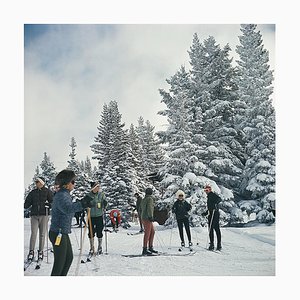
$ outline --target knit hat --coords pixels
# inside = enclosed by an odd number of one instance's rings
[[[35,180],[35,182],[39,182],[43,185],[45,185],[45,179],[44,178],[39,176],[39,178],[38,176]]]
[[[95,188],[100,186],[99,182],[92,182],[90,183],[91,189],[92,190],[96,189]]]
[[[76,178],[74,171],[66,169],[58,173],[55,179],[55,185],[59,185],[57,186],[62,187],[65,185],[69,183],[74,179]]]
[[[145,193],[147,195],[152,195],[153,192],[151,188],[146,188]]]
[[[182,190],[178,190],[176,193],[176,197],[178,200],[179,196],[179,195],[183,195],[183,199],[185,199],[185,194]]]

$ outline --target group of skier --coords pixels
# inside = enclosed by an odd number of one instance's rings
[[[29,193],[24,202],[24,209],[31,208],[31,233],[29,251],[27,258],[27,262],[32,262],[34,257],[34,251],[37,233],[39,230],[39,235],[38,262],[43,260],[43,252],[48,225],[49,211],[51,207],[51,222],[49,232],[49,240],[51,241],[54,255],[54,261],[51,276],[66,276],[72,263],[73,257],[72,246],[69,237],[71,230],[72,219],[76,213],[82,214],[86,209],[88,212],[88,235],[90,243],[90,248],[89,255],[102,254],[102,248],[103,230],[105,225],[103,221],[103,214],[108,204],[105,195],[100,189],[100,184],[97,182],[91,182],[91,191],[79,201],[73,202],[70,193],[74,188],[76,176],[72,170],[63,170],[57,174],[55,181],[56,189],[53,197],[52,191],[45,187],[45,179],[41,177],[36,178],[36,188]],[[135,197],[137,198],[136,207],[140,223],[140,232],[144,232],[142,255],[153,255],[159,252],[153,248],[155,230],[153,225],[154,219],[154,203],[153,192],[151,188],[146,188],[144,199],[136,192]],[[221,235],[219,225],[219,214],[218,205],[221,200],[215,193],[213,193],[210,186],[206,186],[205,190],[208,199],[207,204],[208,211],[203,214],[208,214],[209,232],[210,244],[208,250],[214,250],[214,230],[217,236],[217,250],[221,250]],[[182,247],[185,246],[183,227],[185,227],[189,248],[192,244],[189,222],[189,212],[192,207],[185,199],[185,193],[181,190],[176,191],[176,200],[172,208],[174,214],[177,222]],[[114,230],[117,230],[121,220],[121,215],[119,210],[111,210],[110,216]],[[96,235],[98,243],[97,251],[94,245],[95,235]]]

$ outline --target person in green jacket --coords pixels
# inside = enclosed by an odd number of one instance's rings
[[[90,255],[98,254],[102,254],[102,243],[104,223],[103,220],[103,213],[107,206],[107,201],[104,193],[100,189],[100,184],[97,182],[91,182],[91,192],[86,195],[91,198],[90,219],[88,222],[88,228],[89,230],[88,235],[90,242]],[[95,233],[98,239],[98,247],[97,252],[95,252],[94,241]]]
[[[152,196],[151,196],[153,192],[151,188],[147,188],[145,191],[145,195],[144,199],[142,199],[140,207],[141,215],[141,217],[144,229],[143,248],[142,255],[153,255],[153,253],[158,253],[158,251],[154,250],[153,247],[153,239],[154,241],[155,230],[153,225],[154,217],[153,219],[154,207],[154,200]],[[148,250],[147,248],[148,245]]]

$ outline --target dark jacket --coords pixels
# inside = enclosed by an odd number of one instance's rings
[[[141,196],[137,196],[136,207],[137,211],[140,216],[141,212],[141,207],[140,209],[141,205],[142,197]]]
[[[177,199],[174,204],[172,208],[172,212],[175,213],[177,221],[179,219],[184,219],[189,217],[188,212],[192,208],[191,204],[187,202],[184,200],[179,200]]]
[[[75,212],[80,211],[84,208],[80,202],[72,202],[72,199],[68,190],[62,187],[55,195],[53,199],[52,212],[50,231],[58,233],[60,230],[62,234],[66,234],[71,233],[71,223]]]
[[[214,193],[213,192],[209,192],[207,195],[207,206],[210,216],[212,213],[214,209],[217,214],[219,211],[219,205],[217,205],[221,202],[221,198]]]
[[[31,206],[31,216],[40,216],[46,215],[46,212],[45,203],[48,202],[50,207],[53,200],[53,195],[51,191],[47,188],[43,186],[41,189],[35,189],[30,192],[27,196],[24,203],[24,208],[27,209]]]

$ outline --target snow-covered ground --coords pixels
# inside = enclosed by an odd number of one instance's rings
[[[132,227],[126,230],[121,228],[118,233],[107,233],[107,253],[93,258],[92,261],[84,264],[80,263],[79,250],[81,228],[73,227],[70,236],[73,248],[74,259],[68,275],[73,276],[77,275],[82,276],[211,276],[242,276],[246,275],[257,276],[275,276],[275,225],[268,226],[264,225],[246,228],[221,228],[223,249],[221,253],[210,252],[205,249],[207,242],[207,228],[192,228],[192,238],[196,254],[187,256],[178,256],[179,237],[177,228],[166,228],[155,223],[156,232],[153,246],[159,251],[177,254],[177,256],[142,257],[134,258],[123,257],[122,254],[141,254],[143,234],[133,235],[126,234],[138,231],[138,225],[131,223]],[[50,276],[53,262],[53,253],[49,252],[48,263],[46,257],[40,270],[34,270],[35,264],[33,264],[24,272],[24,276]],[[30,233],[30,219],[24,219],[24,259],[28,253],[28,249]],[[89,242],[86,233],[83,243],[83,258],[84,260],[89,248]],[[185,249],[186,254],[189,249]]]

